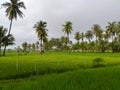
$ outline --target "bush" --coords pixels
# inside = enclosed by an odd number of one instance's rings
[[[100,67],[104,66],[104,60],[101,58],[95,58],[93,61],[93,67],[97,67],[95,68]]]

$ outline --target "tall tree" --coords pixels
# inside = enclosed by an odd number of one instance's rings
[[[102,37],[102,32],[103,32],[100,26],[101,25],[95,24],[94,24],[92,28],[94,34],[96,38],[96,41],[101,39]]]
[[[4,39],[7,32],[7,29],[2,26],[0,26],[0,57],[1,55],[1,48],[3,43],[3,39]]]
[[[76,32],[75,35],[75,37],[74,37],[77,41],[78,45],[81,38],[81,34],[78,32]]]
[[[108,26],[106,27],[107,29],[107,31],[112,38],[112,43],[114,39],[114,37],[116,34],[116,30],[117,30],[116,26],[116,22],[111,22],[113,23],[108,22]]]
[[[70,21],[66,21],[68,22],[65,22],[65,24],[61,26],[63,26],[63,29],[62,29],[64,33],[68,34],[67,35],[68,40],[69,40],[69,35],[71,34],[72,28],[72,23]],[[68,43],[67,41],[67,46],[68,44]]]
[[[40,21],[36,23],[33,28],[36,30],[37,35],[40,42],[40,51],[41,55],[44,50],[43,49],[43,43],[47,41],[47,35],[48,37],[47,32],[49,30],[46,29],[47,25],[47,23],[43,21]]]
[[[10,24],[8,34],[8,36],[11,32],[12,23],[13,19],[17,19],[18,16],[22,18],[23,18],[23,12],[19,9],[22,8],[26,9],[25,5],[24,4],[24,3],[19,0],[10,0],[10,2],[3,3],[2,6],[6,8],[6,12],[5,10],[6,14],[6,15],[10,21]],[[4,49],[3,55],[5,55],[6,47],[6,45]]]
[[[27,53],[27,49],[28,45],[27,42],[23,42],[25,43],[22,43],[22,47],[24,52],[25,52],[26,55]]]
[[[105,28],[107,28],[107,32],[108,32],[112,39],[112,45],[111,43],[112,51],[113,53],[114,51],[114,47],[113,43],[115,38],[117,28],[116,27],[116,22],[108,22],[108,26]]]
[[[85,33],[85,36],[88,40],[90,44],[91,39],[93,38],[93,34],[91,30],[89,30]]]
[[[92,28],[92,30],[96,38],[96,50],[97,52],[97,47],[98,41],[100,41],[102,37],[102,30],[100,26],[101,25],[95,24],[94,24]]]

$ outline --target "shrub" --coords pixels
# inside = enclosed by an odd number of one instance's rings
[[[100,67],[104,66],[104,62],[103,58],[95,58],[93,61],[93,67],[97,67],[95,68]]]

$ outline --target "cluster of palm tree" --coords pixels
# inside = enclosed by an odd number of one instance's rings
[[[24,8],[25,9],[26,8],[24,4],[24,3],[19,0],[10,0],[10,2],[3,3],[2,6],[6,8],[6,12],[5,10],[6,14],[6,18],[7,16],[10,21],[9,32],[8,30],[7,37],[8,37],[12,36],[11,31],[12,23],[14,19],[18,20],[17,19],[18,16],[22,18],[23,18],[23,13],[20,9],[20,8]],[[5,44],[4,47],[3,57],[5,55],[6,49],[7,44]],[[7,41],[5,43],[9,43]]]
[[[35,51],[39,51],[37,50],[41,47],[39,47],[39,42],[38,41],[35,43],[31,43],[23,42],[21,46],[22,46],[21,51],[26,52],[24,53]]]
[[[89,30],[84,33],[76,32],[75,35],[74,39],[75,38],[77,42],[78,43],[76,43],[72,46],[72,50],[80,50],[90,52],[90,51],[95,52],[105,52],[106,50],[110,52],[110,51],[115,52],[120,52],[120,22],[108,22],[108,24],[105,29],[107,30],[103,30],[99,24],[94,24],[91,29],[92,30]],[[86,41],[83,40],[85,39]],[[81,39],[81,43],[80,41]]]
[[[44,48],[45,50],[50,51],[67,51],[70,49],[68,48],[72,46],[72,41],[70,41],[67,37],[63,36],[59,38],[52,38],[46,42],[45,41]]]
[[[106,52],[104,51],[111,52],[120,52],[120,22],[108,22],[108,24],[105,29],[107,30],[103,30],[99,24],[94,24],[91,29],[91,30],[86,31],[85,33],[81,32],[76,32],[74,37],[77,42],[73,44],[72,41],[69,40],[69,35],[71,34],[72,28],[72,24],[69,20],[67,23],[66,21],[64,25],[62,25],[63,27],[63,32],[65,32],[67,36],[63,36],[60,38],[53,38],[45,43],[44,48],[47,50],[58,50],[60,51],[69,50],[67,49],[71,50],[75,50],[85,52]]]
[[[15,48],[13,49],[18,52],[18,54],[24,53],[26,55],[30,52],[38,52],[40,47],[39,44],[38,40],[37,42],[33,43],[24,42],[21,44],[22,45]]]
[[[52,38],[49,42],[47,36],[48,36],[47,33],[48,30],[46,29],[47,25],[48,24],[44,21],[40,21],[36,23],[33,28],[34,28],[37,34],[40,44],[40,53],[42,54],[44,51],[43,47],[44,48],[47,50],[52,50],[50,49],[55,48],[62,47],[60,48],[69,50],[69,48],[68,48],[70,45],[69,35],[71,34],[72,28],[72,23],[69,21],[65,22],[65,24],[61,26],[63,26],[63,30],[62,28],[63,32],[68,36],[66,37],[61,37],[61,40]],[[57,47],[55,46],[58,45]]]

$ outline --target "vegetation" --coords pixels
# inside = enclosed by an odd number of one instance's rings
[[[76,32],[74,38],[75,38],[77,42],[76,43],[72,43],[72,41],[70,41],[68,37],[62,36],[59,38],[51,38],[50,40],[46,40],[45,38],[44,42],[45,41],[43,46],[46,51],[64,51],[68,50],[68,44],[69,46],[69,51],[73,51],[88,52],[103,52],[101,53],[107,52],[111,52],[115,53],[116,52],[120,52],[120,30],[119,32],[120,28],[120,24],[119,22],[115,22],[114,31],[112,36],[109,30],[111,29],[107,27],[111,27],[110,26],[109,24],[106,28],[106,30],[104,30],[100,27],[101,26],[97,24],[93,25],[93,27],[84,34],[85,33]],[[94,38],[95,36],[96,38],[96,39]],[[38,48],[40,48],[39,45]],[[71,32],[70,30],[70,32],[69,35]]]
[[[120,75],[119,71],[120,67],[120,63],[119,58],[120,60],[119,54],[105,53],[104,54],[100,53],[73,53],[69,54],[64,52],[47,52],[43,55],[39,55],[39,53],[30,53],[27,55],[22,55],[22,54],[18,56],[16,53],[10,53],[8,52],[6,57],[1,57],[0,60],[0,88],[2,88],[2,90],[9,90],[7,89],[14,90],[20,90],[22,89],[31,90],[35,89],[40,90],[60,90],[64,89],[67,90],[72,90],[74,89],[79,90],[79,89],[83,90],[87,90],[87,89],[91,90],[95,89],[98,90],[103,89],[101,90],[106,90],[106,88],[109,88],[110,90],[115,89],[119,89],[119,83],[118,85],[119,79],[119,75]],[[104,58],[104,67],[98,68],[93,67],[93,60],[97,58],[101,56],[103,60]],[[102,85],[103,87],[100,86]]]
[[[71,51],[88,52],[103,52],[101,53],[107,52],[111,52],[115,53],[116,52],[120,52],[120,34],[119,36],[120,32],[120,22],[116,22],[108,23],[108,26],[106,26],[106,30],[103,30],[99,24],[96,24],[92,26],[91,30],[88,30],[88,31],[84,33],[79,32],[75,32],[75,34],[74,38],[75,38],[77,42],[75,43],[73,43],[73,42],[69,40],[69,35],[71,32],[72,31],[72,23],[70,22],[68,22],[67,21],[65,25],[63,25],[63,30],[67,35],[67,37],[63,36],[62,36],[59,38],[51,38],[49,41],[47,38],[47,34],[45,30],[45,35],[46,35],[44,40],[42,41],[41,39],[41,42],[44,42],[44,45],[41,44],[42,46],[42,48],[40,48],[41,46],[38,46],[36,47],[41,49],[44,47],[44,50],[49,51],[64,51],[68,50]],[[68,26],[71,29],[69,30],[67,30]],[[39,49],[33,49],[36,51]],[[69,24],[67,26],[67,24],[67,23]],[[69,23],[70,23],[71,23],[70,25]],[[40,38],[39,39],[40,41]]]
[[[53,38],[46,43],[45,48],[47,51],[49,47],[49,51],[50,50],[54,49],[50,47],[54,47],[58,48],[55,50],[63,51],[63,47],[67,46],[67,43],[70,42],[71,42],[69,46],[69,47],[71,51],[75,51],[78,50],[76,51],[89,52],[103,52],[101,53],[108,52],[120,52],[120,34],[119,36],[120,32],[120,23],[118,22],[112,22],[114,25],[114,29],[112,25],[111,27],[112,24],[108,23],[108,27],[107,25],[106,30],[103,30],[99,24],[92,25],[94,26],[90,29],[92,30],[88,30],[85,34],[80,32],[76,32],[74,38],[75,38],[77,42],[76,43],[72,43],[72,41],[66,39],[65,41],[65,38],[63,36],[59,38]],[[51,43],[51,40],[57,40],[53,42],[52,43],[52,44]],[[60,45],[64,45],[60,47],[57,47],[61,44],[59,43],[63,43]],[[109,31],[111,30],[112,27],[113,29],[113,31]],[[47,48],[46,49],[47,44],[48,46]],[[52,45],[52,46],[50,46],[48,45]],[[70,32],[71,34],[71,31]],[[65,51],[65,48],[64,49]]]
[[[95,58],[93,61],[93,67],[99,67],[104,66],[103,61],[105,61],[101,58]]]

